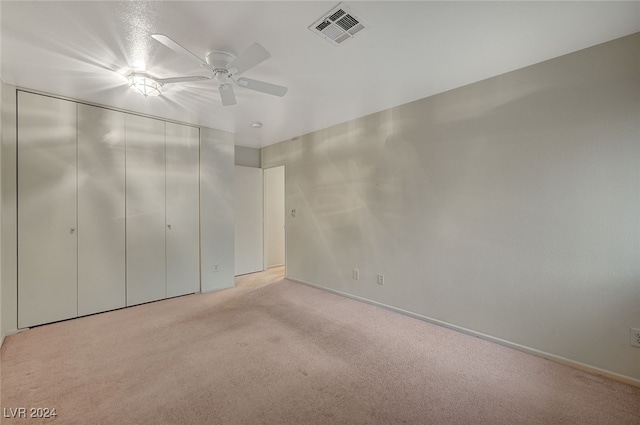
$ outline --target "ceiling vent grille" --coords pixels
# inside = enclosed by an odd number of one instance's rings
[[[339,45],[352,38],[363,30],[369,26],[363,20],[355,15],[352,10],[342,4],[340,4],[330,11],[321,18],[308,27],[310,30],[335,45]]]

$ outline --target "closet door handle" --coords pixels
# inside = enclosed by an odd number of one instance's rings
[[[71,228],[70,230],[70,234],[73,234],[75,232],[75,228]]]
[[[171,224],[169,224],[167,225],[168,229],[171,229],[172,228]]]

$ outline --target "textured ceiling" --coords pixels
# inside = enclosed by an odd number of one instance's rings
[[[334,46],[307,29],[338,2],[224,2],[210,1],[182,2],[91,1],[57,2],[1,1],[1,77],[5,83],[103,105],[234,132],[238,146],[260,147],[428,96],[640,31],[640,2],[495,2],[353,1],[344,3],[369,24],[370,28],[341,46]],[[236,87],[237,106],[223,107],[214,81],[166,85],[162,96],[148,99],[130,90],[124,74],[139,67],[160,78],[204,74],[198,66],[150,38],[151,33],[165,33],[201,57],[217,49],[239,54],[255,40],[268,49],[273,57],[246,72],[244,76],[290,87],[283,99]],[[251,128],[252,121],[262,121],[262,129]]]

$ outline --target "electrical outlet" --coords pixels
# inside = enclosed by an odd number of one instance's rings
[[[220,271],[219,270],[219,265],[215,264],[217,265],[214,265],[213,271],[216,272]]]
[[[634,328],[630,328],[630,344],[631,346],[640,348],[640,329]]]
[[[378,274],[377,277],[377,283],[380,285],[384,285],[384,275],[382,274]]]
[[[359,269],[353,269],[353,279],[355,280],[359,280],[360,278],[360,276]]]

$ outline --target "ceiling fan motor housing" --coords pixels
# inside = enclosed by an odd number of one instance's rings
[[[228,66],[235,58],[235,56],[229,53],[221,51],[214,51],[206,55],[206,61],[213,71],[220,70],[228,70]]]

